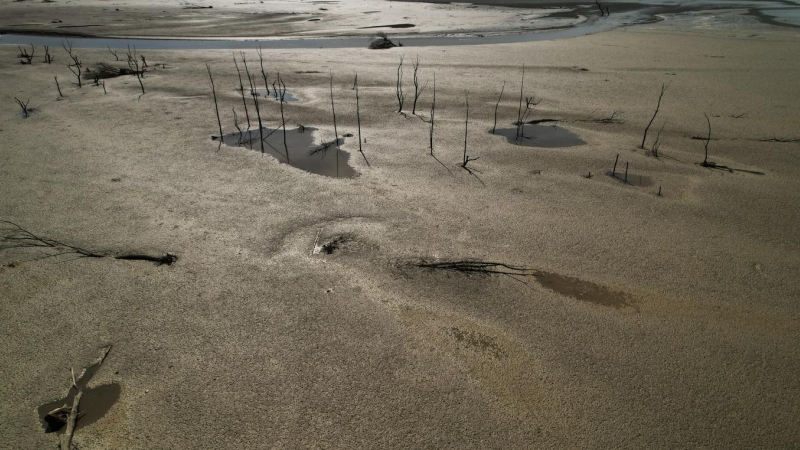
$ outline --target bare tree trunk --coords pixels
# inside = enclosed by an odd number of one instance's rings
[[[250,85],[251,93],[256,111],[259,125],[259,130],[258,134],[260,143],[261,152],[264,153],[263,131],[263,127],[262,120],[260,114],[260,110],[258,98],[258,94],[256,88],[256,84],[254,78],[250,78]]]
[[[212,92],[215,105],[215,109],[219,127],[219,135],[220,143],[222,142],[223,136],[220,117],[218,108],[218,104],[216,95],[215,91],[215,87],[209,64],[206,62],[207,69],[211,83],[212,87]]]

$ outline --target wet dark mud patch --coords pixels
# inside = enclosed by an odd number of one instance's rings
[[[337,150],[337,143],[333,141],[325,142],[319,145],[314,145],[314,133],[317,129],[310,127],[301,127],[285,130],[286,146],[284,146],[284,131],[280,128],[272,129],[265,127],[260,130],[256,129],[224,135],[222,141],[225,145],[232,147],[241,147],[271,155],[281,162],[308,172],[330,177],[341,178],[354,178],[359,174],[349,164],[350,154],[344,150]],[[339,148],[344,142],[344,138],[338,138]],[[220,140],[216,135],[211,139]]]
[[[512,144],[531,147],[552,148],[572,147],[587,144],[577,134],[565,128],[555,125],[549,125],[529,124],[524,126],[523,132],[523,136],[517,138],[517,128],[496,129],[495,134],[503,136]]]
[[[536,271],[533,275],[537,282],[546,288],[552,291],[578,300],[612,308],[619,309],[626,307],[634,307],[629,295],[623,292],[613,290],[605,286],[571,277],[549,272]]]
[[[415,24],[407,23],[398,23],[400,24],[395,24],[379,25],[373,26],[359,27],[359,29],[365,29],[386,28],[398,29],[407,28],[412,28],[416,26]]]
[[[543,287],[556,293],[582,301],[617,309],[628,307],[635,307],[629,295],[623,292],[614,290],[602,285],[572,277],[498,262],[471,260],[443,261],[430,262],[424,259],[411,263],[415,267],[435,271],[439,270],[457,272],[467,275],[504,275],[527,284],[523,281],[524,277],[532,277]]]
[[[615,174],[611,171],[607,171],[606,175],[619,182],[633,186],[646,187],[653,186],[654,182],[652,178],[647,176],[631,173],[630,172],[626,175],[623,170],[622,172],[618,171]]]
[[[454,339],[458,345],[486,354],[496,359],[503,359],[509,355],[497,342],[494,338],[479,332],[470,330],[463,330],[457,327],[442,328],[444,333]]]
[[[94,423],[106,415],[106,414],[120,398],[121,388],[118,383],[113,383],[102,385],[92,388],[87,387],[88,383],[100,368],[103,363],[102,359],[83,370],[83,374],[77,379],[75,384],[83,393],[79,407],[80,415],[76,423],[75,429],[78,430]],[[43,428],[46,433],[56,432],[63,433],[66,428],[65,424],[75,397],[78,391],[72,386],[67,396],[60,400],[43,404],[36,409]]]

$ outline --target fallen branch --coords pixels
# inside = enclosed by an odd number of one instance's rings
[[[0,222],[11,226],[5,228],[0,236],[0,251],[12,249],[36,248],[53,251],[37,259],[62,256],[68,254],[74,254],[78,257],[97,258],[104,258],[108,257],[119,260],[127,260],[155,262],[159,265],[171,265],[179,259],[176,255],[169,253],[158,255],[153,255],[141,253],[129,253],[97,252],[48,238],[39,236],[11,221],[4,220]]]

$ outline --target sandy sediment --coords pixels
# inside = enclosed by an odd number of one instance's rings
[[[70,369],[90,365],[104,344],[114,348],[89,385],[120,384],[120,400],[99,420],[75,433],[80,448],[424,447],[429,448],[559,448],[792,447],[800,440],[795,423],[800,398],[798,340],[798,143],[761,142],[770,138],[796,138],[800,40],[793,31],[763,26],[720,30],[650,25],[566,40],[504,45],[407,49],[264,51],[265,67],[302,100],[286,105],[287,125],[317,127],[316,142],[333,139],[328,82],[332,71],[339,134],[357,133],[352,74],[358,70],[364,159],[352,137],[342,145],[360,176],[342,180],[310,174],[248,149],[220,146],[209,137],[218,133],[205,64],[214,72],[224,132],[234,131],[232,108],[244,117],[236,73],[228,51],[147,51],[146,95],[132,76],[106,79],[106,87],[72,87],[61,48],[55,64],[18,65],[15,47],[0,47],[0,217],[47,238],[98,252],[175,253],[180,259],[171,266],[106,258],[47,257],[54,250],[30,248],[0,250],[0,377],[0,436],[10,449],[54,446],[55,437],[43,433],[35,409],[66,394]],[[523,147],[489,132],[500,87],[506,83],[497,126],[514,127],[522,63],[526,63],[525,94],[541,100],[530,119],[553,118],[587,144],[560,148]],[[622,303],[591,302],[552,291],[531,276],[438,271],[416,267],[420,259],[496,261],[583,282],[582,286],[622,293]],[[647,143],[648,150],[661,126],[659,159],[638,148],[663,83],[670,83]],[[424,91],[417,116],[411,114],[411,59],[419,55]],[[395,65],[405,53],[406,115],[396,114]],[[707,113],[712,123],[709,161],[745,171],[729,172],[701,167]],[[473,175],[460,168],[464,142],[465,90],[470,92],[469,150]],[[437,95],[434,158],[429,155],[428,122],[434,71]],[[107,50],[78,49],[85,66],[114,59]],[[647,182],[626,184],[608,175],[617,154],[631,181],[645,176]],[[22,120],[12,99],[31,98],[32,116]],[[271,128],[280,122],[274,101],[260,111]],[[335,252],[312,254],[315,243],[338,242]],[[596,123],[586,118],[606,117],[620,110],[622,123]],[[53,76],[57,74],[65,97],[58,101]]]

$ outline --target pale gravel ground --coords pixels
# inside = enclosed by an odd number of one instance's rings
[[[289,122],[315,126],[331,137],[326,71],[334,72],[340,132],[355,132],[351,71],[359,70],[368,169],[358,154],[350,156],[361,177],[340,181],[304,173],[251,151],[216,146],[208,137],[217,130],[203,61],[210,61],[217,78],[226,130],[232,130],[230,108],[239,105],[229,51],[147,52],[148,61],[168,63],[145,79],[148,93],[138,101],[135,79],[108,80],[108,96],[97,87],[65,88],[66,99],[55,102],[54,73],[65,87],[70,74],[63,65],[14,65],[15,48],[0,47],[0,152],[0,216],[53,238],[97,249],[168,250],[182,257],[172,268],[115,260],[31,261],[33,253],[0,253],[1,360],[0,447],[47,448],[56,441],[42,432],[32,410],[66,391],[70,368],[89,364],[102,344],[115,346],[92,385],[114,380],[122,385],[122,397],[103,420],[75,434],[81,448],[251,448],[255,447],[598,448],[789,448],[800,444],[796,423],[800,407],[798,340],[798,144],[759,143],[748,139],[798,135],[798,33],[783,29],[687,30],[655,25],[567,40],[507,45],[405,50],[406,60],[419,53],[424,79],[437,72],[437,156],[453,174],[427,156],[427,124],[394,113],[394,65],[402,49],[380,52],[357,49],[265,52],[270,64],[305,101],[288,106]],[[424,272],[403,267],[411,257],[495,259],[580,278],[632,294],[633,308],[615,309],[582,302],[504,277],[468,277]],[[487,133],[500,84],[507,82],[500,118],[506,126],[515,116],[520,63],[527,65],[526,91],[544,99],[535,117],[583,118],[594,110],[624,110],[625,125],[562,124],[589,142],[586,146],[557,149],[519,148]],[[671,81],[659,120],[668,119],[661,151],[672,158],[655,159],[636,149],[662,82]],[[702,160],[702,144],[689,136],[705,133],[704,111],[715,115],[711,159],[724,165],[766,172],[766,176],[712,172],[694,164]],[[470,88],[470,150],[485,186],[457,167],[463,143],[463,89]],[[618,152],[633,172],[653,177],[655,187],[626,187],[603,175]],[[349,251],[324,257],[307,255],[320,227],[323,239],[348,231],[356,237]],[[504,352],[499,359],[483,349],[460,344],[446,331],[453,327],[482,334]],[[12,106],[13,95],[30,96],[37,113],[23,121]],[[109,61],[109,52],[78,50],[85,62]],[[421,101],[427,115],[430,90]]]

